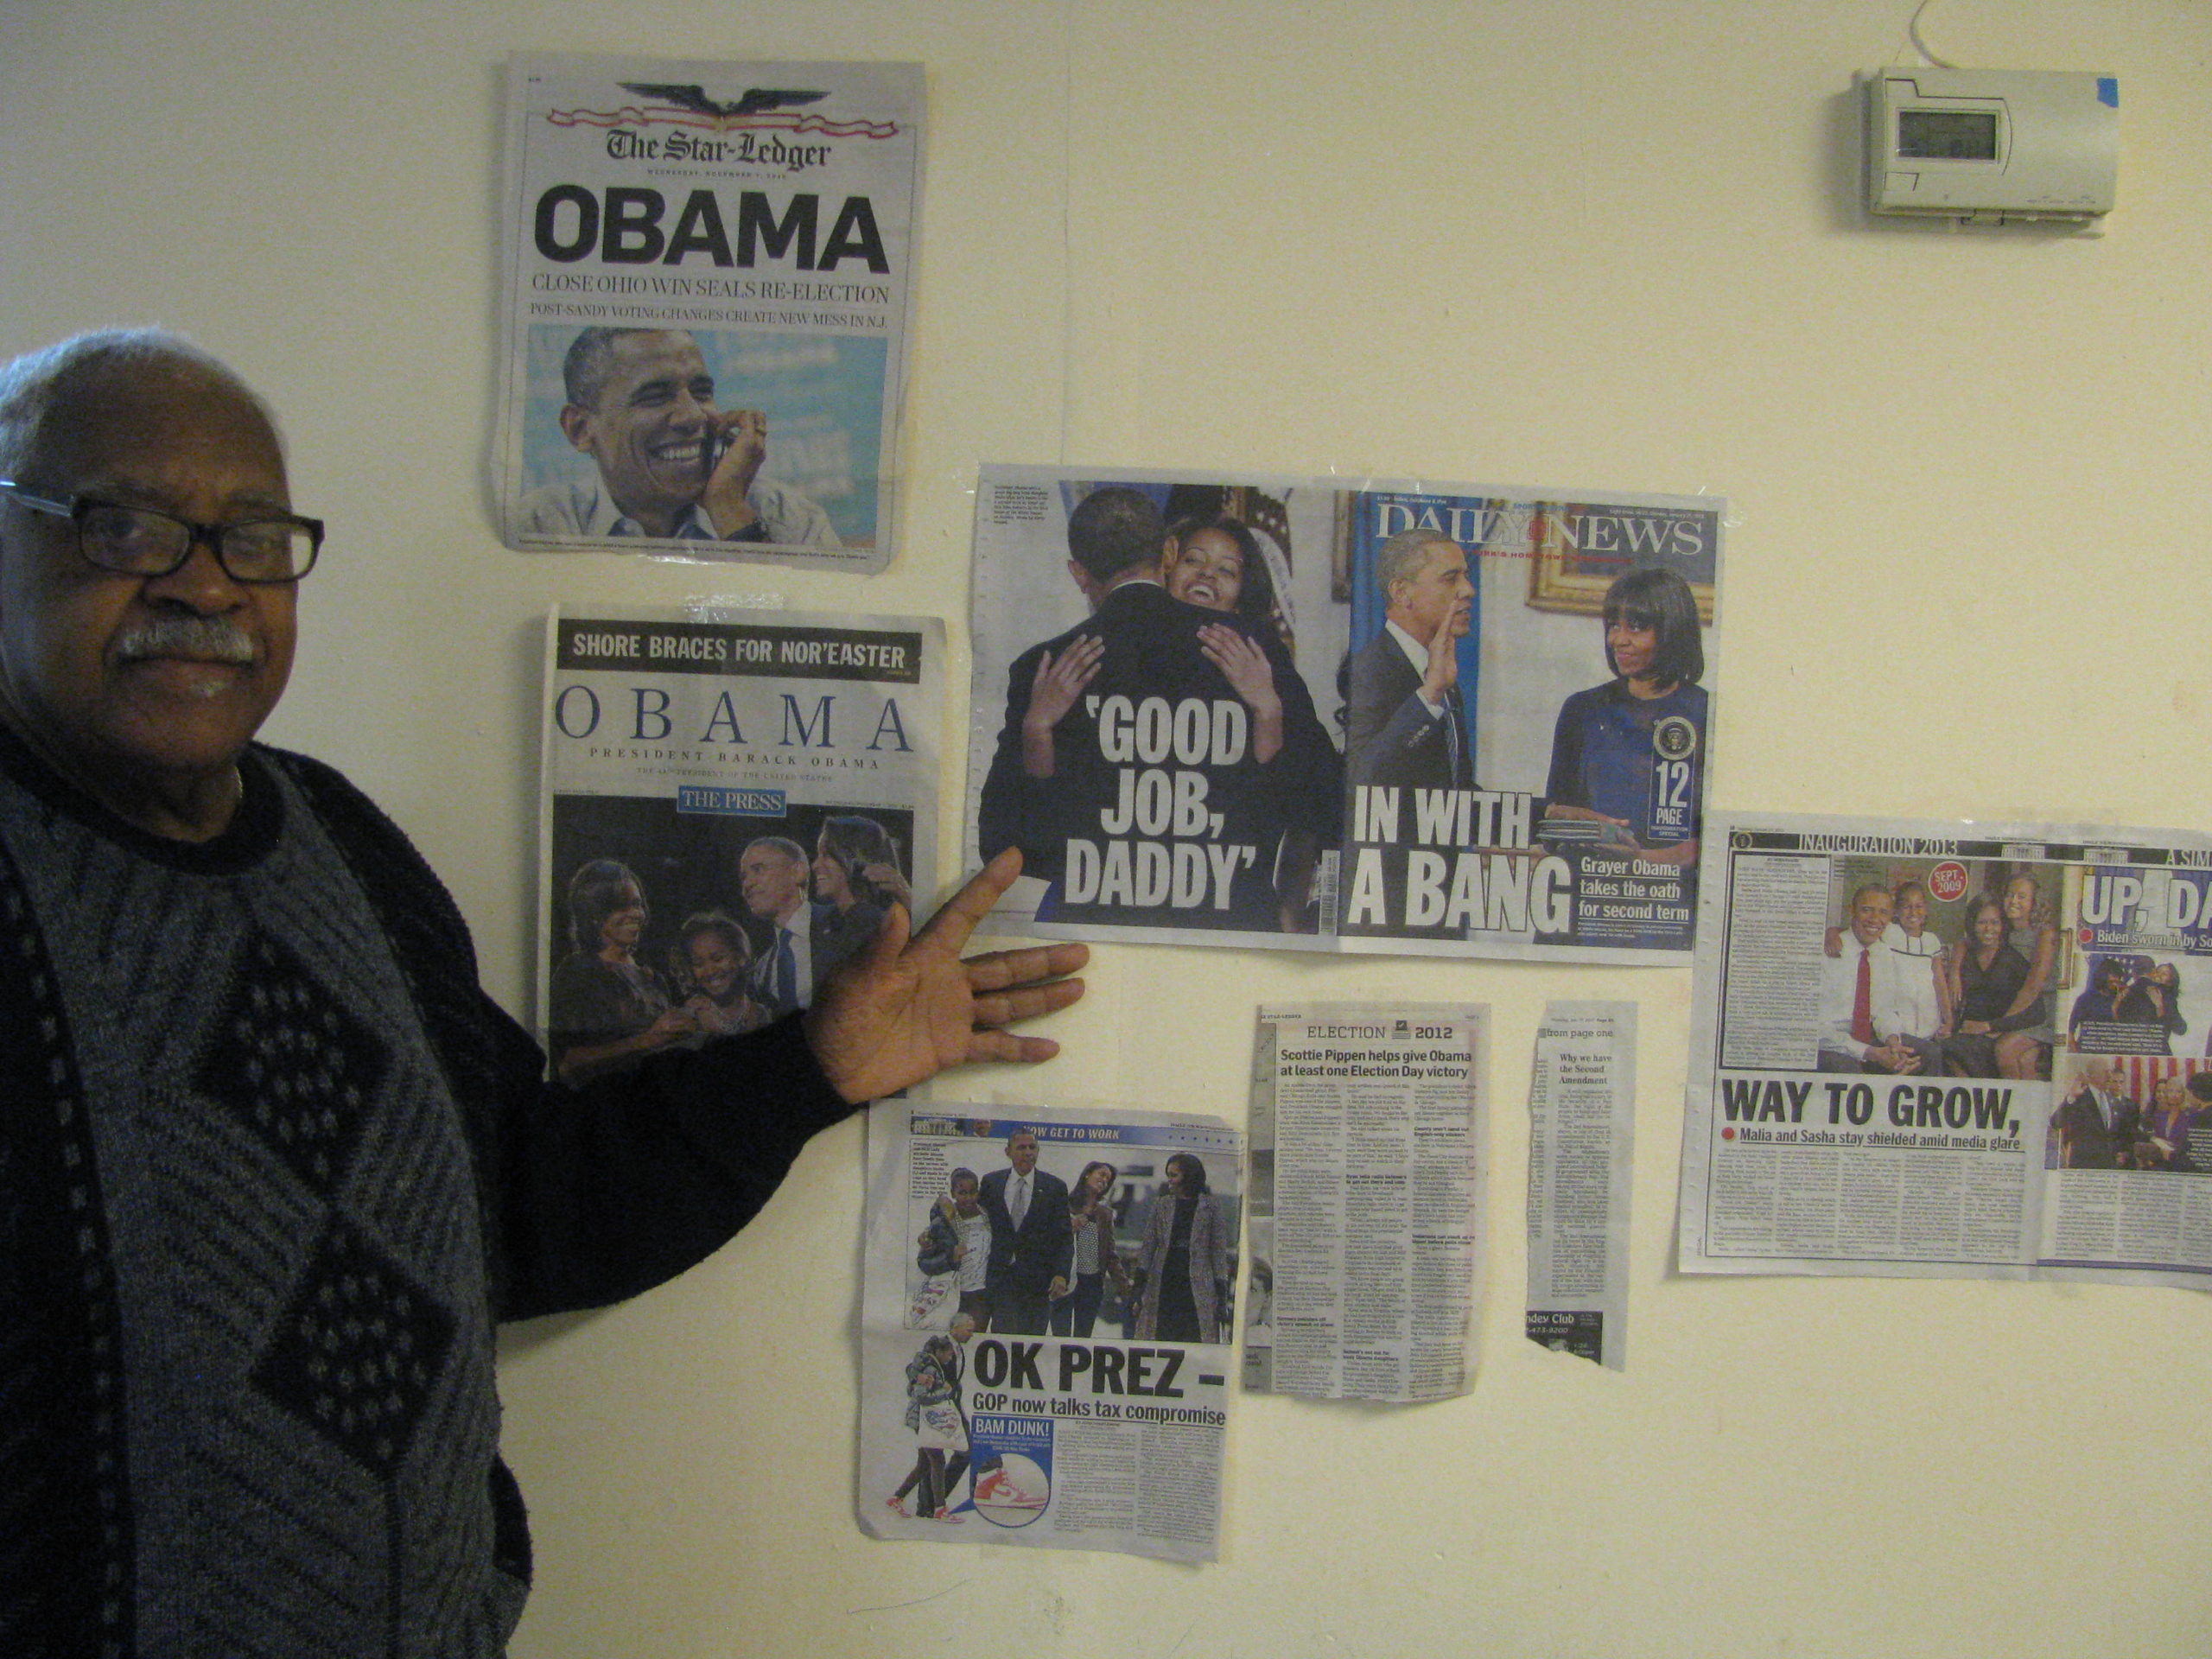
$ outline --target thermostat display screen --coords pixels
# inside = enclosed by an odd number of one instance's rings
[[[1907,108],[1897,111],[1897,156],[1906,160],[1945,159],[1993,162],[1998,159],[1998,116],[1993,112]]]

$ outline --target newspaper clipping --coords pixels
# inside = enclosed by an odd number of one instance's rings
[[[876,1537],[1108,1550],[1192,1562],[1216,1558],[1241,1216],[1240,1133],[1217,1120],[1103,1109],[1078,1114],[1020,1108],[885,1103],[868,1117],[870,1173],[863,1318],[859,1521]]]
[[[1713,628],[1726,504],[1715,499],[1259,478],[1224,479],[990,466],[978,486],[973,601],[975,650],[967,820],[975,855],[1020,846],[1027,872],[986,925],[1023,934],[1276,948],[1641,963],[1683,962],[1693,940]]]
[[[1632,1186],[1637,1007],[1633,1002],[1554,1002],[1548,1005],[1536,1034],[1529,1099],[1530,1146],[1527,1200],[1528,1259],[1526,1334],[1533,1343],[1624,1370],[1630,1206]]]
[[[761,63],[527,56],[510,65],[504,216],[503,391],[494,483],[508,545],[527,550],[592,548],[875,572],[892,553],[896,432],[913,302],[912,257],[924,89],[919,65],[888,63]]]
[[[1329,1004],[1259,1012],[1250,1113],[1252,1245],[1243,1375],[1247,1389],[1313,1398],[1406,1403],[1454,1397],[1471,1387],[1471,1335],[1480,1282],[1486,1158],[1484,1007],[1459,1006]]]
[[[2212,841],[2202,836],[2080,826],[1957,824],[1734,816],[1714,821],[1696,995],[1681,1212],[1680,1262],[1690,1272],[2065,1276],[2206,1287],[2212,1277]]]
[[[931,893],[937,879],[937,754],[942,702],[943,626],[937,619],[810,616],[773,612],[741,622],[699,620],[673,613],[563,614],[549,620],[540,851],[542,902],[539,1020],[556,1075],[570,1080],[621,1067],[657,1049],[752,1028],[809,1001],[823,975],[873,937],[887,904]]]

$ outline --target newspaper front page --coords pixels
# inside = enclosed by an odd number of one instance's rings
[[[542,905],[538,1014],[556,1074],[570,1080],[621,1067],[657,1049],[750,1029],[808,1002],[823,976],[873,937],[887,905],[931,894],[937,883],[938,748],[943,697],[944,626],[937,619],[754,613],[743,621],[705,620],[676,612],[563,613],[549,618],[540,839]]]
[[[1241,1240],[1240,1133],[1217,1120],[1107,1109],[1078,1113],[1019,1108],[881,1103],[868,1116],[870,1170],[863,1315],[859,1522],[878,1538],[1109,1550],[1192,1562],[1216,1558],[1229,1397],[1232,1302]]]
[[[1484,1009],[1478,1006],[1329,1004],[1259,1011],[1250,1110],[1252,1246],[1243,1372],[1247,1389],[1309,1397],[1404,1403],[1454,1397],[1471,1387],[1471,1333],[1480,1287],[1486,1157]]]
[[[1533,1343],[1624,1370],[1629,1230],[1632,1185],[1637,1005],[1631,1002],[1554,1001],[1548,1005],[1535,1039],[1529,1096],[1530,1140],[1527,1195],[1528,1247],[1526,1335]]]
[[[1685,1271],[2080,1278],[2205,1287],[2212,1283],[2212,841],[2199,835],[2073,825],[1996,825],[1715,815],[1696,993],[1681,1187],[1680,1259]]]
[[[912,319],[923,82],[918,64],[778,63],[524,56],[510,65],[503,232],[502,395],[494,484],[508,545],[527,550],[593,548],[874,572],[885,566],[893,546],[897,429]]]
[[[1725,503],[1708,498],[1256,477],[1224,478],[989,466],[978,489],[973,594],[974,673],[967,816],[972,855],[1020,846],[1027,872],[985,925],[1021,934],[1271,948],[1651,963],[1684,962],[1692,944]]]

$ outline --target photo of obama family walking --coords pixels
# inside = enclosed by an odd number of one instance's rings
[[[1209,1344],[1230,1338],[1240,1200],[1220,1186],[1236,1181],[1234,1152],[1214,1152],[1212,1167],[1198,1152],[1164,1143],[1156,1133],[1093,1124],[1039,1128],[1020,1121],[943,1120],[945,1135],[917,1165],[944,1171],[943,1185],[913,1236],[906,1325],[929,1332],[906,1366],[905,1427],[914,1434],[915,1463],[884,1504],[894,1516],[957,1522],[959,1482],[968,1476],[975,1505],[1019,1510],[1024,1476],[971,1455],[964,1382],[978,1337],[1036,1337]],[[1043,1165],[1046,1146],[1065,1175]],[[908,1191],[928,1191],[918,1173]]]
[[[1103,1317],[1129,1339],[1211,1344],[1227,1339],[1238,1204],[1215,1185],[1222,1173],[1190,1151],[1131,1148],[1123,1164],[1090,1158],[1065,1179],[1040,1166],[1040,1139],[1032,1128],[1014,1124],[999,1149],[1003,1165],[982,1174],[964,1164],[950,1166],[944,1193],[932,1203],[917,1243],[914,1267],[920,1276],[909,1323],[925,1324],[947,1300],[981,1332],[1090,1338]]]
[[[1862,857],[1836,860],[1820,993],[1819,1069],[1832,1071],[2052,1081],[2054,1055],[2165,1058],[2189,1052],[2211,1021],[2202,976],[2166,951],[2086,949],[2071,922],[2069,874],[2063,867],[2025,861],[1916,859],[1888,863]]]

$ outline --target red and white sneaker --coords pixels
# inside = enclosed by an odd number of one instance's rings
[[[899,1497],[894,1497],[885,1499],[886,1508],[895,1516],[900,1518],[911,1518],[910,1514],[904,1503]]]
[[[1041,1509],[1046,1500],[1021,1487],[1001,1468],[995,1468],[985,1474],[975,1487],[974,1497],[976,1504],[1001,1508]]]

